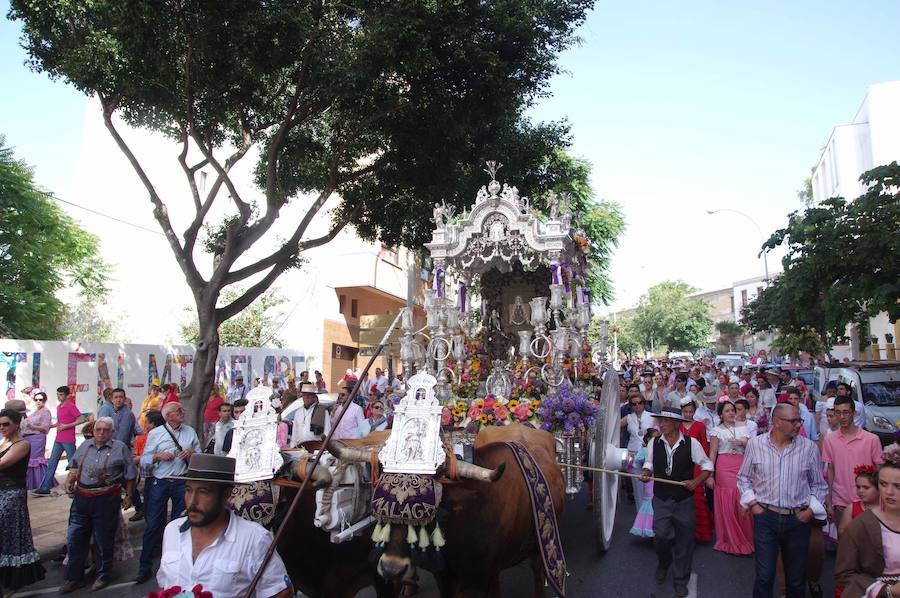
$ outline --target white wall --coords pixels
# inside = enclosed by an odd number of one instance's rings
[[[40,386],[48,393],[49,406],[55,408],[55,389],[60,386],[76,387],[76,403],[83,412],[96,412],[98,401],[104,388],[123,387],[133,402],[137,414],[141,400],[148,394],[150,381],[158,377],[162,383],[176,383],[183,389],[190,380],[193,368],[193,346],[118,344],[84,344],[56,341],[0,339],[0,374],[5,382],[4,391],[9,399],[28,386]],[[302,350],[225,347],[219,353],[216,380],[226,385],[230,383],[233,371],[241,371],[249,384],[256,377],[264,378],[265,374],[284,375],[289,367],[297,372],[308,368],[313,359]]]

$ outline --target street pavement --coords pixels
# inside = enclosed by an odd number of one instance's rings
[[[667,598],[674,595],[670,577],[664,586],[657,586],[654,579],[656,560],[652,541],[637,538],[628,534],[636,509],[621,496],[616,519],[616,529],[610,550],[603,556],[599,556],[595,548],[592,514],[586,508],[586,491],[567,503],[560,525],[570,576],[567,581],[567,595],[572,598],[614,597]],[[715,551],[710,544],[697,547],[694,558],[694,573],[690,587],[692,598],[742,597],[750,595],[754,576],[752,557],[735,557]],[[29,498],[33,529],[48,572],[46,579],[13,595],[20,598],[56,594],[63,582],[63,567],[49,561],[64,541],[65,526],[62,515],[68,513],[69,501],[64,495],[52,498]],[[116,565],[111,585],[102,591],[92,593],[89,588],[73,592],[70,596],[115,596],[123,598],[143,597],[157,588],[152,580],[140,586],[133,585],[130,580],[136,576],[143,524],[129,523],[136,558]],[[532,575],[528,563],[504,571],[501,577],[504,595],[509,597],[530,596]],[[822,578],[824,595],[833,595],[833,554],[827,554]],[[420,597],[437,596],[433,578],[422,572]],[[365,598],[375,597],[371,589],[360,592],[359,596]],[[127,510],[126,519],[133,512]]]

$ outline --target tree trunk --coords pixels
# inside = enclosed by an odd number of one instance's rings
[[[186,422],[191,426],[201,435],[203,427],[202,414],[214,384],[219,346],[218,324],[215,313],[215,307],[203,305],[198,303],[199,336],[195,349],[192,376],[186,393],[182,396],[181,401],[185,409]]]

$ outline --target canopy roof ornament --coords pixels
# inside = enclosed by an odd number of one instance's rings
[[[453,208],[439,203],[434,208],[435,227],[431,242],[426,244],[437,267],[443,268],[465,279],[476,277],[494,267],[501,272],[510,272],[516,260],[528,269],[560,260],[563,256],[573,253],[571,230],[571,214],[560,214],[560,198],[554,195],[549,200],[549,214],[544,218],[533,213],[527,197],[521,197],[516,186],[498,182],[496,175],[502,164],[489,161],[485,170],[491,177],[491,181],[477,191],[474,205],[454,219]]]

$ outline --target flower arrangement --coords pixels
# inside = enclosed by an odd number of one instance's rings
[[[541,423],[540,428],[552,432],[574,433],[594,426],[599,410],[597,404],[581,391],[574,388],[570,383],[563,383],[555,392],[545,397],[536,411],[538,417]]]
[[[499,426],[517,422],[521,423],[532,422],[536,423],[536,411],[540,404],[540,399],[504,399],[489,395],[482,399],[475,399],[469,402],[461,399],[453,400],[444,406],[442,412],[442,426],[452,428],[469,427],[480,428],[486,426]]]
[[[148,594],[148,598],[214,598],[211,592],[203,590],[202,585],[197,584],[190,590],[182,590],[182,588],[178,586],[171,587],[166,589],[162,589]]]
[[[589,255],[591,250],[590,240],[583,234],[579,233],[574,234],[573,239],[575,244],[581,252],[585,255]]]

